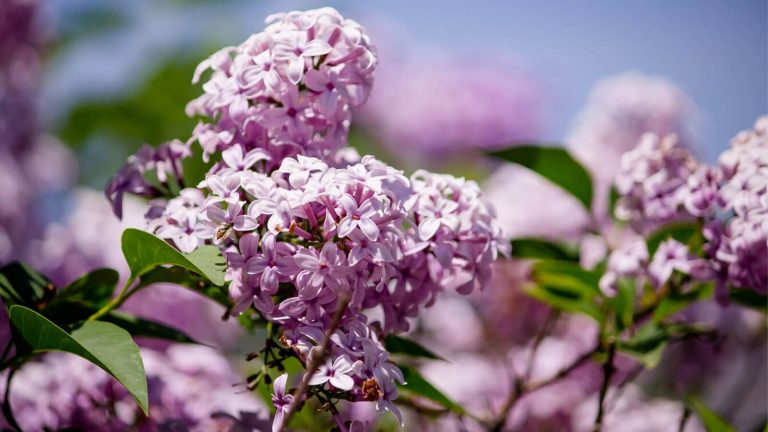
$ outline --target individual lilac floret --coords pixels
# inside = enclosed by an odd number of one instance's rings
[[[283,374],[274,380],[273,385],[274,392],[271,398],[273,404],[276,410],[272,428],[273,432],[279,431],[282,425],[285,413],[287,413],[294,400],[293,394],[286,394],[286,385],[288,377],[288,374]]]
[[[621,160],[621,166],[615,182],[617,190],[621,196],[616,207],[616,214],[618,218],[631,221],[642,232],[647,232],[664,223],[689,217],[683,208],[687,192],[686,184],[697,168],[698,164],[689,151],[681,147],[676,136],[672,135],[662,138],[654,134],[645,134],[635,149],[625,154]]]
[[[266,164],[267,170],[279,166],[281,159],[299,154],[331,159],[346,142],[351,116],[351,108],[363,104],[369,94],[377,58],[364,29],[354,21],[342,17],[333,7],[271,15],[266,21],[269,25],[264,32],[253,35],[237,47],[226,47],[198,65],[193,82],[197,82],[208,69],[213,72],[203,86],[204,94],[187,105],[188,115],[201,115],[212,119],[211,123],[199,123],[192,135],[202,146],[206,162],[211,154],[227,149],[236,144],[243,146],[245,152],[263,148],[270,157]]]

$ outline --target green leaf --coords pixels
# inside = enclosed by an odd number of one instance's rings
[[[520,238],[511,241],[512,247],[512,257],[527,259],[546,259],[566,261],[579,261],[579,255],[574,249],[562,244],[551,242],[545,240],[533,238]]]
[[[759,293],[751,289],[732,289],[730,292],[730,299],[736,303],[764,312],[764,313],[768,311],[768,296]]]
[[[159,265],[174,265],[185,268],[207,278],[213,284],[219,286],[224,285],[224,274],[226,262],[217,247],[208,245],[199,248],[190,254],[183,254],[161,239],[145,231],[129,228],[124,231],[122,238],[122,250],[127,261],[133,278],[143,275]]]
[[[617,294],[612,300],[616,313],[617,322],[619,330],[632,326],[634,317],[634,312],[637,293],[635,282],[635,280],[623,278],[619,280]]]
[[[442,393],[424,378],[415,368],[408,366],[398,365],[402,372],[406,383],[398,386],[398,391],[407,396],[419,396],[430,400],[458,414],[462,414],[466,411],[462,407]]]
[[[122,312],[113,311],[99,319],[101,320],[112,323],[127,331],[134,337],[142,337],[166,340],[181,343],[198,343],[193,339],[182,331],[158,322],[142,318]]]
[[[667,328],[652,322],[640,327],[635,335],[627,341],[619,341],[617,346],[620,351],[636,359],[647,368],[654,368],[659,362],[665,349],[669,342],[671,335]]]
[[[540,261],[533,264],[532,279],[533,283],[524,289],[527,294],[558,309],[585,314],[600,322],[604,318],[597,305],[599,275],[595,272],[585,270],[576,263],[559,261]]]
[[[589,211],[591,208],[593,191],[591,178],[589,172],[564,149],[557,147],[548,147],[533,145],[525,145],[490,153],[491,155],[525,167],[537,173],[571,194]]]
[[[113,294],[119,279],[119,274],[114,269],[99,269],[85,275],[63,289],[57,292],[54,298],[40,311],[42,315],[66,330],[79,327],[81,322],[85,320],[94,313],[109,302]]]
[[[621,196],[615,186],[611,186],[609,192],[609,214],[612,219],[616,220],[615,211],[616,207],[619,200]]]
[[[77,330],[69,334],[45,317],[26,307],[13,305],[9,312],[15,346],[20,354],[31,354],[48,351],[59,351],[71,353],[82,357],[100,367],[114,377],[132,394],[143,411],[148,413],[148,399],[146,375],[138,348],[126,331],[113,324],[99,321],[87,321]]]
[[[116,270],[104,268],[95,270],[83,276],[58,292],[46,309],[52,309],[66,303],[75,303],[92,308],[97,309],[103,306],[111,299],[119,279],[119,274]]]
[[[434,353],[413,340],[394,335],[390,335],[385,337],[384,343],[387,350],[391,353],[396,353],[403,354],[415,357],[420,357],[445,361],[445,359]]]
[[[714,283],[709,282],[695,286],[690,291],[683,293],[672,293],[664,298],[656,307],[653,312],[653,322],[660,323],[666,318],[684,309],[696,301],[703,300],[711,298],[714,292]]]
[[[692,241],[700,232],[699,228],[695,223],[687,222],[680,222],[667,225],[652,233],[648,237],[646,241],[649,253],[649,256],[653,256],[660,245],[660,244],[669,239],[673,239],[678,241],[683,244],[691,245]]]
[[[704,404],[703,402],[696,398],[690,397],[687,401],[691,409],[693,409],[701,420],[707,432],[736,432],[735,428],[730,425],[724,420]]]
[[[12,262],[0,268],[0,296],[7,307],[17,304],[26,306],[35,309],[43,305],[52,298],[56,291],[55,287],[50,280],[35,270],[25,264],[18,262]]]

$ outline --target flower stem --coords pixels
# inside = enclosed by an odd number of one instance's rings
[[[89,321],[96,320],[107,314],[114,309],[118,308],[130,295],[129,289],[133,285],[134,279],[128,279],[121,290],[119,294],[108,303],[88,318]]]
[[[613,364],[616,350],[616,346],[615,342],[611,342],[608,347],[608,355],[606,361],[603,366],[603,371],[604,379],[600,391],[598,405],[598,409],[593,430],[593,432],[600,432],[602,428],[602,424],[605,411],[605,400],[610,383],[610,380],[614,370]]]
[[[339,297],[337,305],[337,309],[326,331],[320,344],[316,347],[318,355],[313,359],[311,352],[306,356],[309,363],[308,368],[299,386],[295,392],[293,401],[284,416],[282,424],[278,427],[278,432],[284,432],[288,424],[302,402],[302,400],[309,387],[309,382],[320,366],[325,360],[328,354],[328,347],[331,337],[341,323],[342,317],[350,301],[350,294],[345,294]]]

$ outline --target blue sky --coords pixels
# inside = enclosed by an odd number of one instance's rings
[[[224,43],[236,43],[263,27],[263,18],[270,12],[330,5],[361,22],[398,30],[400,40],[420,46],[459,53],[477,52],[519,59],[545,83],[553,97],[545,139],[561,140],[593,85],[602,78],[629,70],[663,76],[678,84],[693,100],[702,112],[697,127],[705,158],[711,160],[728,145],[728,139],[739,130],[749,127],[759,114],[768,112],[768,2],[758,0],[728,2],[711,0],[575,1],[547,2],[533,0],[517,1],[454,2],[433,0],[411,1],[275,1],[227,1],[210,4],[180,6],[161,1],[122,2],[114,0],[99,1],[124,10],[130,17],[130,27],[108,37],[84,42],[54,64],[47,79],[45,98],[64,107],[82,94],[119,91],[129,86],[152,59],[172,52],[180,47],[213,38]],[[67,12],[93,3],[97,0],[55,0],[54,12],[64,21]]]

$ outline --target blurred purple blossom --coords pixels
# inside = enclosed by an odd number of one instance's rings
[[[261,417],[261,424],[252,425],[247,430],[267,425],[268,411],[252,393],[238,390],[236,386],[241,380],[231,369],[226,360],[209,347],[190,345],[175,345],[164,352],[142,349],[142,356],[147,374],[150,405],[149,417],[145,418],[130,395],[112,378],[93,364],[69,354],[48,354],[40,360],[27,363],[13,378],[11,399],[16,419],[23,430],[33,430],[75,428],[91,431],[124,431],[187,430],[191,431],[232,430],[242,418],[248,421]]]
[[[536,138],[541,125],[543,97],[538,83],[520,67],[511,62],[479,58],[420,55],[413,54],[411,59],[400,60],[395,57],[384,57],[381,70],[377,75],[377,87],[366,107],[361,110],[361,119],[388,148],[402,157],[415,156],[421,159],[439,158],[465,150],[482,150],[502,148]]]

